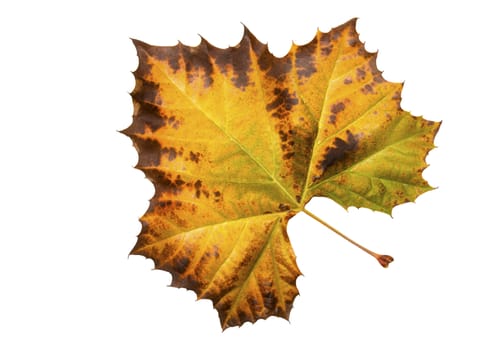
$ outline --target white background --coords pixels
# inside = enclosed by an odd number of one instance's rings
[[[322,349],[500,349],[500,339],[498,182],[499,76],[498,13],[487,1],[393,1],[164,1],[129,2],[11,1],[0,4],[0,349],[182,349],[207,348],[230,349],[307,348]],[[169,273],[152,270],[153,262],[137,256],[127,257],[140,229],[139,221],[154,190],[141,172],[132,168],[138,158],[129,139],[115,131],[130,125],[133,105],[128,94],[133,88],[137,58],[130,36],[156,45],[198,44],[198,33],[217,46],[237,45],[245,25],[277,55],[285,56],[293,40],[302,45],[312,39],[318,26],[324,32],[354,17],[359,17],[357,28],[369,51],[379,51],[378,66],[389,81],[405,81],[402,108],[432,120],[444,120],[436,142],[438,148],[430,153],[425,178],[440,189],[424,194],[415,203],[398,206],[391,217],[365,209],[345,211],[328,200],[314,200],[309,209],[369,248],[396,257],[390,269],[382,269],[376,261],[302,214],[292,220],[288,229],[303,275],[298,280],[299,292],[289,322],[275,317],[221,332],[217,314],[208,300],[196,301],[193,292],[167,287],[171,280]]]

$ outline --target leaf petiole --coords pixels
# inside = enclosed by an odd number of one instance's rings
[[[303,207],[302,211],[309,216],[329,229],[337,234],[341,237],[357,247],[367,253],[373,257],[386,269],[393,260],[394,260],[391,256],[387,255],[382,255],[374,252],[361,245],[345,235],[341,232],[311,212],[304,208]]]

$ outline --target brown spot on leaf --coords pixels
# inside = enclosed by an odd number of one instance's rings
[[[172,115],[167,118],[166,119],[166,124],[174,128],[174,129],[178,129],[180,125],[180,123],[176,118],[176,117]]]
[[[331,53],[333,48],[333,44],[331,41],[331,32],[329,33],[321,33],[320,38],[319,37],[321,55],[326,56],[327,56]],[[333,38],[335,41],[336,39],[334,35],[338,33],[334,33]]]
[[[183,187],[183,185],[179,185],[176,180],[174,181],[168,177],[164,179],[163,183],[159,184],[155,187],[157,188],[161,188],[162,192],[169,193],[174,195],[178,195],[182,191]],[[159,193],[159,191],[156,192]]]
[[[161,160],[161,155],[162,147],[160,143],[156,140],[148,138],[146,139],[134,138],[135,143],[140,151],[139,154],[139,159],[137,165],[139,167],[143,167],[156,166],[160,164]]]
[[[282,142],[286,142],[288,137],[288,136],[289,135],[282,130],[278,130],[280,131],[278,132],[280,137],[280,139]]]
[[[271,116],[281,119],[288,115],[290,110],[292,110],[293,106],[297,105],[299,101],[296,96],[295,92],[291,93],[288,88],[280,89],[282,88],[275,88],[273,92],[275,96],[274,100],[266,105],[266,110],[269,111],[275,110],[274,111]]]
[[[353,82],[352,79],[353,78],[347,77],[344,79],[344,84],[347,85],[352,83]]]
[[[172,147],[170,148],[167,147],[162,150],[162,154],[165,154],[167,157],[168,161],[172,161],[176,159],[177,155],[177,153],[176,149]]]
[[[216,245],[215,244],[212,248],[212,256],[216,257],[214,258],[219,258],[220,254],[219,251],[219,247]]]
[[[282,58],[277,58],[274,56],[266,49],[261,54],[258,60],[258,64],[260,69],[267,72],[266,73],[267,76],[274,79],[278,81],[284,81],[287,74],[291,71],[292,67],[291,61],[290,57],[286,56]]]
[[[286,204],[282,203],[280,203],[279,206],[279,210],[282,211],[286,211],[290,210],[290,206]]]
[[[268,310],[274,311],[276,309],[277,301],[278,301],[276,296],[274,292],[271,290],[263,293],[262,294],[263,299],[264,307]]]
[[[165,120],[161,116],[159,109],[156,105],[151,104],[141,102],[143,103],[139,103],[138,109],[137,116],[132,125],[128,130],[133,132],[144,133],[146,127],[150,129],[153,133],[165,125]]]
[[[341,112],[345,109],[345,104],[342,102],[340,102],[333,105],[332,105],[330,109],[331,113],[329,117],[329,123],[333,124],[336,122],[337,114]]]
[[[190,151],[189,157],[189,161],[190,160],[196,163],[199,163],[201,155],[199,152],[194,152]]]
[[[177,273],[182,274],[186,271],[190,263],[190,259],[188,257],[184,256],[183,257],[177,258],[173,263],[173,267]]]
[[[141,102],[146,102],[150,104],[157,105],[162,105],[163,102],[159,94],[160,87],[159,84],[137,77],[136,78],[136,87],[131,94],[134,99]]]
[[[210,58],[209,59],[206,43],[202,42],[199,47],[190,47],[180,44],[182,49],[182,54],[185,65],[185,69],[187,73],[188,80],[191,84],[197,78],[203,78],[204,83],[204,87],[207,88],[211,86],[213,82],[213,69]]]
[[[392,100],[397,100],[397,101],[401,100],[401,95],[400,91],[395,91],[392,97]]]
[[[223,74],[227,75],[228,71],[228,68],[232,61],[232,56],[234,49],[235,48],[223,49],[212,46],[209,46],[209,53],[211,57],[213,57],[215,63],[219,69]]]
[[[201,192],[202,182],[199,180],[197,180],[194,184],[195,192],[196,190],[195,194],[197,198],[200,198]]]
[[[251,60],[250,57],[250,40],[246,39],[240,43],[239,47],[233,48],[232,56],[232,60],[234,72],[235,76],[231,79],[234,85],[241,90],[245,90],[245,87],[249,85],[249,79],[248,74],[250,71]]]
[[[180,69],[180,62],[179,64],[180,56],[180,50],[179,44],[175,46],[167,47],[162,47],[152,46],[148,49],[149,55],[155,58],[160,61],[164,61],[166,60],[168,64],[174,73]]]
[[[174,183],[175,183],[176,186],[183,186],[186,182],[181,179],[180,175],[177,175],[177,176]]]
[[[307,78],[316,72],[315,55],[316,48],[317,44],[317,40],[312,40],[308,45],[302,46],[298,46],[295,55],[295,63],[297,74],[299,78]]]
[[[370,85],[372,84],[366,84],[366,86],[365,84],[361,90],[362,93],[365,94],[375,94],[375,93],[372,86]]]
[[[381,74],[381,73],[377,67],[376,64],[376,54],[369,54],[373,56],[372,57],[368,62],[368,66],[373,76],[377,76]]]
[[[123,133],[126,135],[131,136],[135,134],[144,134],[148,128],[152,133],[156,131],[165,125],[165,121],[162,117],[157,106],[146,103],[142,101],[137,101],[134,97],[134,102],[135,113],[133,123],[127,128],[121,131]]]
[[[344,160],[348,154],[354,151],[358,148],[358,140],[359,136],[352,134],[348,129],[347,134],[347,140],[336,137],[332,146],[331,147],[327,147],[325,153],[321,162],[317,165],[317,169],[321,170],[323,173],[331,166],[337,162]]]
[[[366,76],[366,70],[365,72],[364,68],[357,68],[356,71],[356,75],[359,81],[360,80],[364,80]]]

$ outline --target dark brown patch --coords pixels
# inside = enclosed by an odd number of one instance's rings
[[[143,169],[143,171],[147,177],[155,186],[160,183],[164,181],[167,178],[165,173],[163,171],[156,169],[152,168],[154,169]]]
[[[174,182],[176,186],[181,186],[185,184],[186,183],[185,181],[181,179],[180,175],[177,175],[177,176]]]
[[[161,192],[159,191],[155,191],[158,193],[162,193],[163,192],[175,195],[177,195],[182,192],[183,186],[183,184],[178,184],[177,180],[172,180],[172,179],[168,177],[166,178],[165,178],[163,182],[158,184],[155,186],[157,189],[161,189]]]
[[[139,112],[137,116],[138,121],[140,120],[144,126],[147,126],[153,133],[165,125],[165,121],[160,115],[158,107],[154,105],[146,104],[148,103],[143,103],[140,107]],[[143,131],[144,133],[144,128]]]
[[[283,159],[288,160],[294,156],[295,154],[295,152],[289,152],[283,155]]]
[[[168,160],[168,161],[172,161],[176,159],[177,155],[177,152],[175,148],[172,147],[168,148],[169,147],[162,149],[162,154],[166,155]]]
[[[288,134],[283,131],[284,130],[279,130],[279,133],[280,139],[282,142],[286,142],[288,138]]]
[[[214,245],[212,251],[212,256],[216,258],[219,258],[220,257],[219,248],[217,245]]]
[[[161,160],[162,147],[160,143],[156,140],[148,138],[149,139],[134,138],[134,141],[139,150],[139,159],[137,165],[139,167],[143,167],[156,166],[160,164]]]
[[[179,174],[174,180],[171,174],[165,174],[162,170],[154,169],[147,168],[142,170],[151,181],[155,187],[155,191],[156,195],[163,193],[171,194],[175,196],[182,192],[183,188],[184,188],[190,184],[185,182],[180,178]]]
[[[144,134],[147,128],[154,132],[156,131],[165,125],[165,119],[161,117],[161,113],[156,105],[152,105],[144,102],[138,101],[134,99],[135,114],[133,122],[127,129],[120,131],[126,135],[140,134]]]
[[[274,56],[266,49],[266,50],[262,52],[258,60],[258,64],[260,69],[267,72],[265,73],[268,77],[276,79],[278,81],[283,81],[286,79],[286,75],[291,71],[292,65],[290,57],[286,56],[282,58],[277,58]]]
[[[247,303],[250,305],[251,309],[255,310],[256,309],[258,308],[259,303],[256,298],[252,295],[248,294],[246,298]]]
[[[179,45],[175,45],[177,46],[170,47],[165,51],[165,55],[167,59],[169,65],[175,74],[180,68],[180,62],[179,64],[180,58],[180,54]]]
[[[182,274],[186,271],[190,263],[190,259],[187,257],[181,257],[179,258],[174,260],[173,263],[173,268],[177,273]]]
[[[353,39],[349,39],[348,42],[349,46],[354,47],[355,47],[358,42],[359,41],[355,38],[351,38]]]
[[[365,94],[375,94],[375,93],[372,86],[370,85],[372,84],[366,84],[366,86],[365,84],[361,90],[362,93]]]
[[[167,118],[166,119],[166,124],[167,124],[175,129],[178,129],[180,125],[180,123],[176,118],[176,117],[172,115]]]
[[[275,110],[272,114],[273,117],[281,119],[286,117],[295,105],[299,103],[298,97],[297,99],[296,95],[294,91],[291,95],[288,88],[280,89],[282,88],[275,88],[273,92],[275,96],[274,100],[266,105],[266,110],[268,111]]]
[[[202,42],[198,47],[189,47],[179,44],[181,46],[183,59],[185,63],[185,69],[187,73],[188,80],[191,84],[197,78],[203,78],[204,82],[204,87],[207,88],[211,86],[213,82],[213,68],[210,59],[208,55],[206,43]]]
[[[201,192],[202,182],[199,180],[197,180],[194,184],[195,192],[196,190],[195,194],[197,198],[200,198]]]
[[[352,78],[348,77],[344,79],[344,84],[347,85],[352,83],[352,81],[353,83]]]
[[[200,283],[196,276],[191,274],[189,274],[183,281],[183,287],[190,290],[197,291],[195,292],[199,291],[200,287]]]
[[[337,114],[341,112],[345,109],[345,105],[342,101],[331,106],[331,110],[330,108],[331,113],[329,117],[329,123],[333,124],[336,122]]]
[[[366,49],[362,46],[360,47],[359,48],[357,53],[360,57],[361,56],[365,58],[369,58],[372,54],[366,51]]]
[[[297,74],[299,78],[308,78],[317,71],[315,61],[315,53],[317,45],[317,41],[313,40],[308,45],[302,46],[297,47],[297,50],[295,56],[295,63]]]
[[[278,301],[276,296],[272,290],[262,293],[262,294],[264,306],[267,310],[269,310],[273,312],[276,310],[276,306]]]
[[[366,76],[366,72],[364,68],[357,68],[356,71],[356,75],[359,81],[360,80],[364,80]]]
[[[192,161],[196,163],[199,163],[201,155],[199,152],[193,153],[195,152],[190,151],[189,158]]]
[[[372,58],[368,61],[368,65],[371,72],[373,76],[378,75],[382,74],[381,73],[378,68],[376,64],[376,54],[373,54]]]
[[[331,53],[333,48],[333,44],[331,40],[331,33],[321,33],[319,40],[320,44],[320,49],[321,53],[323,56],[327,56]]]
[[[322,161],[317,165],[317,169],[321,170],[323,173],[331,166],[335,163],[344,160],[348,154],[354,151],[358,148],[358,143],[359,135],[353,135],[348,129],[347,134],[347,139],[346,141],[340,138],[336,137],[332,146],[333,147],[327,147]]]
[[[150,46],[152,47],[148,50],[151,56],[156,58],[157,60],[164,61],[166,60],[168,64],[174,73],[180,69],[180,49],[179,45],[175,45],[177,46],[164,47]]]
[[[213,193],[214,197],[214,201],[216,202],[220,202],[221,201],[221,197],[222,195],[220,191],[214,191]]]
[[[282,203],[280,203],[279,206],[279,210],[282,211],[286,211],[290,210],[290,206],[286,204]]]
[[[141,102],[146,102],[150,104],[157,105],[161,105],[163,101],[159,95],[160,85],[153,82],[140,78],[136,78],[136,87],[131,94],[134,99]]]
[[[156,206],[160,208],[161,209],[166,209],[164,208],[172,206],[173,203],[172,200],[167,200],[165,201],[159,201],[155,203],[154,204]],[[152,204],[153,206],[153,203],[151,203]]]
[[[213,57],[215,63],[219,69],[223,74],[227,75],[228,71],[228,66],[231,64],[232,60],[232,49],[235,49],[233,48],[227,49],[223,49],[212,46],[210,46],[209,49],[209,53],[211,57]]]
[[[245,90],[245,87],[249,85],[249,78],[248,74],[250,70],[251,61],[250,56],[250,40],[246,39],[243,39],[239,46],[232,49],[232,62],[235,76],[231,79],[234,85],[241,90]]]

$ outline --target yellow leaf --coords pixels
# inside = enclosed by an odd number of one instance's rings
[[[431,188],[421,175],[426,166],[425,156],[433,146],[433,140],[440,124],[412,116],[400,108],[402,84],[386,82],[375,64],[376,55],[365,50],[355,30],[355,19],[326,33],[318,32],[309,45],[295,46],[284,58],[276,58],[246,28],[242,41],[235,47],[220,50],[203,40],[199,46],[156,47],[134,40],[139,58],[139,66],[135,72],[136,86],[132,94],[134,105],[133,124],[123,132],[132,138],[139,154],[138,167],[155,185],[155,194],[147,211],[141,219],[143,227],[132,253],[154,259],[155,267],[171,272],[174,286],[192,289],[201,298],[211,299],[218,311],[223,328],[274,315],[288,318],[297,290],[295,281],[300,273],[286,230],[288,220],[301,210],[327,225],[303,207],[314,196],[329,197],[343,206],[365,207],[389,213],[395,205],[410,201]],[[378,259],[385,267],[393,258],[378,255]]]

